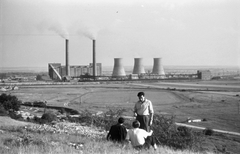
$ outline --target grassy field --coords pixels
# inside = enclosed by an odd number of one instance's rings
[[[209,82],[211,81],[188,82],[170,82],[132,83],[110,84],[98,84],[76,85],[51,85],[23,86],[19,86],[19,90],[16,90],[7,92],[18,97],[18,99],[24,102],[31,101],[47,101],[47,105],[52,106],[62,106],[74,109],[79,111],[86,110],[86,109],[94,113],[101,111],[106,111],[110,108],[122,108],[126,109],[125,116],[132,116],[132,111],[134,104],[137,100],[137,93],[140,91],[144,91],[146,95],[146,98],[151,100],[154,107],[155,113],[162,114],[166,116],[170,116],[174,115],[176,122],[186,122],[187,118],[196,119],[206,119],[206,121],[197,123],[187,123],[191,125],[236,132],[240,133],[240,115],[239,111],[240,97],[240,80],[237,81],[217,81]],[[240,137],[228,135],[225,139],[213,138],[212,140],[220,145],[226,145],[234,153],[240,150]]]
[[[112,142],[101,139],[92,139],[88,137],[79,136],[75,134],[56,134],[45,132],[46,133],[28,132],[24,129],[17,127],[10,126],[6,127],[0,127],[0,130],[4,133],[0,133],[0,153],[3,154],[57,154],[55,153],[62,154],[66,153],[71,154],[123,154],[121,153],[130,154],[146,154],[144,153],[152,154],[156,153],[163,154],[202,154],[199,152],[195,152],[188,150],[174,150],[168,147],[161,146],[160,145],[156,151],[152,148],[148,150],[143,150],[140,152],[135,150],[129,145],[123,146],[119,144],[115,144]],[[80,145],[77,149],[70,143],[76,143]],[[211,152],[203,152],[206,154],[214,154]]]

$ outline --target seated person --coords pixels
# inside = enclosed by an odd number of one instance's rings
[[[136,120],[132,123],[133,128],[128,131],[126,139],[130,141],[131,141],[132,146],[136,149],[141,150],[142,148],[146,148],[149,149],[150,147],[151,144],[156,151],[157,148],[155,138],[153,137],[152,136],[153,131],[147,132],[146,130],[138,128],[140,127],[140,122]]]
[[[123,124],[125,120],[123,117],[121,117],[118,119],[118,123],[112,126],[111,127],[109,133],[107,135],[107,140],[109,140],[109,139],[115,142],[119,142],[123,143],[125,141],[127,133],[127,130]]]

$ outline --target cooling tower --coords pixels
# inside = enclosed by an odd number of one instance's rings
[[[154,58],[154,63],[153,67],[152,74],[165,75],[165,73],[162,65],[161,58]]]
[[[96,74],[96,58],[95,47],[95,43],[96,43],[94,39],[93,42],[93,77],[95,80]]]
[[[140,74],[145,73],[145,70],[143,64],[143,59],[141,58],[134,58],[134,68],[132,73],[135,74]]]
[[[113,70],[112,77],[119,77],[126,76],[126,74],[123,66],[123,62],[122,58],[114,58],[114,66]]]
[[[67,38],[66,41],[66,76],[70,76],[70,72],[69,59],[68,48],[68,44],[69,42]]]

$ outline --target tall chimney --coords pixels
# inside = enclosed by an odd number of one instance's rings
[[[93,40],[93,77],[95,80],[96,74],[96,59],[95,46],[96,42],[97,41]]]
[[[134,65],[133,74],[140,74],[145,73],[145,70],[143,64],[143,59],[141,58],[134,58]]]
[[[166,75],[165,74],[162,64],[161,58],[154,58],[154,64],[152,72],[152,74],[162,75]]]
[[[113,70],[112,77],[121,77],[126,76],[125,70],[123,65],[123,61],[122,58],[114,58],[114,66]]]
[[[70,76],[70,71],[69,60],[68,47],[69,40],[67,38],[66,40],[66,76]]]

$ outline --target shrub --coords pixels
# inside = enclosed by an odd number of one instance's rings
[[[46,103],[41,101],[34,101],[33,104],[34,107],[46,107]]]
[[[203,131],[204,135],[208,135],[209,136],[213,135],[214,132],[211,128],[207,128]]]
[[[56,120],[57,118],[57,117],[54,113],[48,112],[46,113],[44,113],[41,118],[42,121],[40,122],[45,123],[51,123],[51,122]]]
[[[159,143],[159,144],[171,147],[175,149],[182,149],[180,150],[186,149],[199,150],[201,145],[201,139],[202,135],[199,133],[195,132],[190,129],[186,127],[181,126],[179,127],[176,126],[174,121],[175,117],[173,116],[169,118],[162,116],[164,115],[159,115],[155,114],[152,129],[154,133],[154,135]]]
[[[39,118],[36,116],[34,116],[32,120],[34,121],[32,122],[41,123],[41,118]]]
[[[14,111],[18,111],[22,102],[18,100],[19,99],[15,96],[11,96],[10,94],[8,95],[4,93],[0,95],[0,103],[4,108],[6,111],[10,111],[10,110]]]
[[[33,106],[33,103],[31,102],[24,102],[23,105],[28,106]]]
[[[43,76],[38,74],[36,77],[36,80],[43,80],[42,77]]]
[[[18,115],[14,112],[9,112],[9,116],[13,119],[19,120],[23,120],[23,118],[21,114],[18,114]]]

